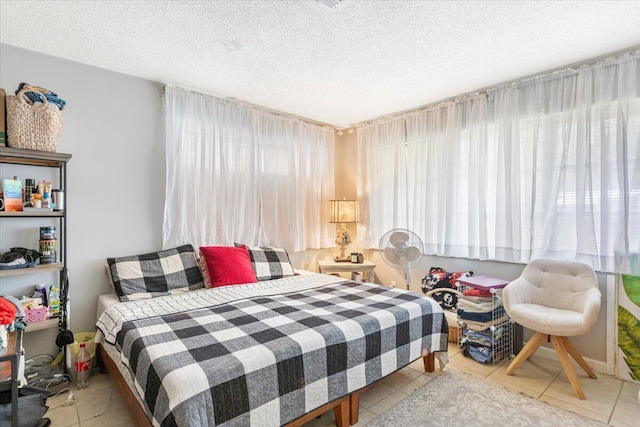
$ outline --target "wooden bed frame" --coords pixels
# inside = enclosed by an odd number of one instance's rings
[[[346,427],[358,423],[359,411],[359,395],[374,385],[374,383],[359,390],[351,394],[328,403],[308,413],[288,424],[287,427],[298,427],[319,416],[333,408],[335,416],[337,427]],[[106,352],[101,344],[98,344],[98,352],[116,386],[121,397],[133,422],[136,427],[151,427],[152,425],[146,415],[145,411],[140,404],[118,369],[115,363]],[[435,368],[435,353],[430,353],[423,357],[425,372],[433,372]]]

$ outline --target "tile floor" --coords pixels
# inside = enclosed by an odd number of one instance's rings
[[[582,401],[576,398],[559,362],[554,360],[535,355],[511,376],[504,375],[507,363],[496,366],[485,366],[466,358],[459,353],[456,344],[449,344],[450,361],[446,369],[464,372],[544,401],[550,404],[617,427],[636,427],[640,414],[640,406],[638,402],[639,384],[627,382],[599,373],[597,381],[589,379],[579,367],[575,370],[588,400]],[[75,404],[68,406],[57,406],[66,400],[66,393],[48,400],[50,408],[46,415],[52,420],[52,427],[83,426],[99,427],[104,426],[131,426],[132,422],[114,385],[107,375],[95,373],[91,378],[89,388],[75,391]],[[438,373],[424,373],[421,359],[386,378],[362,394],[360,404],[360,418],[357,426],[361,426],[391,407],[415,390],[433,379]],[[308,423],[307,427],[335,426],[332,410],[323,416]]]

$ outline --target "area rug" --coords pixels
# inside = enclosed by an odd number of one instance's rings
[[[444,371],[427,384],[418,389],[394,406],[367,423],[367,427],[387,427],[440,426],[459,427],[506,426],[565,427],[606,426],[601,423],[564,410],[496,384],[481,380],[460,372]]]

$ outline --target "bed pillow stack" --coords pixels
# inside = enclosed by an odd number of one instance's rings
[[[197,263],[194,249],[191,244],[179,247],[146,254],[107,259],[108,269],[116,293],[121,301],[128,301],[168,295],[203,288],[204,284],[203,278]]]

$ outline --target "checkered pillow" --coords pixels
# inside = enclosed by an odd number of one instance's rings
[[[277,279],[287,277],[295,276],[287,251],[285,249],[273,247],[249,247],[235,242],[235,246],[240,247],[245,246],[249,253],[252,267],[256,275],[258,281]]]
[[[107,261],[116,293],[121,301],[128,301],[155,297],[184,292],[204,287],[203,278],[197,263],[194,250],[191,245],[185,245],[180,247],[147,254],[117,258],[108,258]]]

